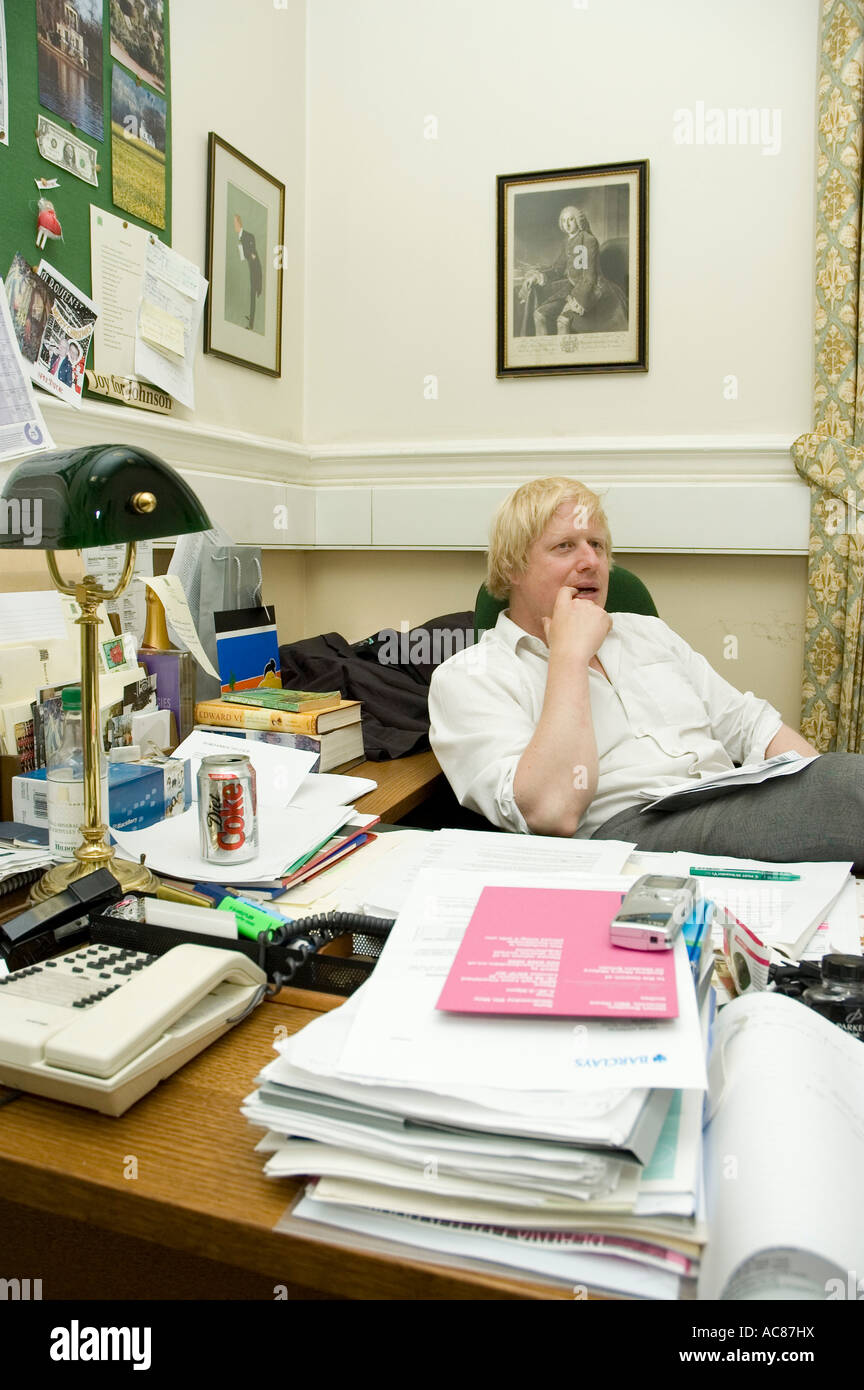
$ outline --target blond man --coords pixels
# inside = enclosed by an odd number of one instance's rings
[[[430,690],[431,744],[461,803],[506,830],[537,834],[633,840],[645,849],[683,850],[779,860],[852,859],[864,873],[864,756],[826,754],[797,775],[738,790],[687,811],[639,813],[647,802],[671,786],[790,750],[809,756],[817,752],[765,700],[739,692],[657,617],[605,611],[612,560],[610,531],[600,498],[572,478],[545,478],[523,485],[501,505],[492,523],[486,586],[494,597],[509,597],[509,606],[477,647],[453,656],[435,671]]]

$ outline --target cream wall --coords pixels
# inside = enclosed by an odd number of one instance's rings
[[[617,534],[633,550],[618,557],[646,579],[663,616],[737,685],[764,693],[797,726],[806,577],[806,490],[794,478],[787,445],[810,421],[812,206],[818,0],[728,0],[721,8],[704,0],[585,0],[471,0],[321,0],[239,5],[233,0],[173,0],[174,246],[201,263],[206,225],[206,137],[210,128],[287,183],[283,377],[277,381],[199,353],[194,414],[178,408],[175,422],[92,402],[77,413],[50,402],[45,411],[58,445],[126,437],[184,468],[216,518],[238,537],[265,545],[265,593],[276,604],[282,641],[335,629],[350,639],[469,606],[482,572],[481,545],[489,492],[541,472],[576,472],[608,494]],[[495,174],[641,157],[650,159],[649,373],[498,381],[494,377]],[[676,145],[672,113],[698,104],[780,110],[782,139],[776,156],[751,147]],[[45,587],[42,557],[0,552],[0,589]],[[664,553],[672,550],[758,548],[798,553],[752,556]],[[287,497],[295,531],[273,533],[271,503]],[[416,541],[440,549],[395,551],[410,522]],[[738,637],[737,662],[723,657],[723,638]],[[423,378],[438,376],[438,399],[424,399]],[[737,400],[723,395],[727,375],[738,378]],[[438,121],[437,140],[422,138],[430,114]]]
[[[201,425],[222,426],[295,441],[302,437],[305,133],[305,0],[287,0],[287,8],[276,10],[271,3],[242,4],[234,0],[172,0],[171,15],[173,150],[173,247],[200,265],[204,264],[206,227],[207,137],[210,130],[286,185],[285,214],[285,259],[281,380],[239,368],[210,355],[199,354],[196,369],[196,406],[194,415],[178,407],[179,415]]]
[[[614,0],[472,0],[316,0],[309,6],[308,193],[306,439],[334,442],[767,434],[793,438],[810,423],[814,145],[818,0]],[[501,174],[650,159],[649,373],[495,380],[495,178]],[[761,147],[675,143],[674,112],[704,106],[780,111],[779,153],[763,155]],[[424,399],[424,377],[438,378],[438,399]],[[737,400],[724,396],[724,379],[737,377]],[[437,139],[424,138],[429,116],[437,120]]]

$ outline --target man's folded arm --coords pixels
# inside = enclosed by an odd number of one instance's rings
[[[597,790],[597,754],[590,708],[587,664],[552,660],[540,717],[536,724],[530,712],[492,676],[463,662],[448,662],[434,673],[429,693],[430,743],[461,804],[478,811],[500,828],[522,832],[572,837]],[[482,646],[473,655],[474,664],[482,655]]]
[[[588,665],[584,658],[554,648],[550,654],[549,671],[541,714],[535,731],[520,759],[514,778],[514,797],[532,833],[557,836],[573,836],[596,793],[598,781],[598,758],[590,703]]]

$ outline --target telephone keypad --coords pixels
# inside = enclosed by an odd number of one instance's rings
[[[9,994],[76,1009],[86,1009],[108,996],[157,959],[155,955],[133,950],[112,951],[104,946],[90,946],[11,973],[0,979],[0,990]]]

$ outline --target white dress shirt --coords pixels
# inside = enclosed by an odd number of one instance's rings
[[[585,839],[617,813],[651,798],[639,794],[646,787],[655,797],[675,783],[729,769],[735,762],[760,761],[783,720],[769,703],[734,688],[660,619],[631,613],[613,613],[611,628],[597,654],[609,678],[589,667],[589,689],[599,768],[598,789],[575,834]],[[517,764],[535,731],[542,710],[548,670],[549,648],[502,613],[478,644],[452,656],[433,672],[429,695],[431,745],[460,802],[504,829],[528,834],[528,827],[514,799],[513,784]]]

